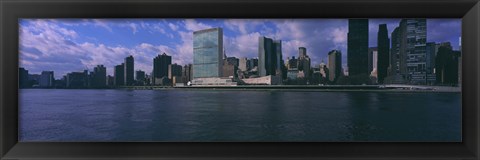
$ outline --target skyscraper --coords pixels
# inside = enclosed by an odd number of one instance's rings
[[[133,56],[128,56],[130,57],[126,57],[124,63],[124,82],[125,80],[124,84],[129,86],[134,84],[134,60]]]
[[[348,33],[347,56],[348,64],[349,76],[362,75],[369,75],[368,70],[368,19],[349,19]]]
[[[281,40],[273,40],[269,38],[263,37],[259,37],[259,48],[258,53],[259,57],[258,61],[258,72],[259,76],[262,76],[273,75],[273,76],[281,74],[282,56],[281,44]]]
[[[305,47],[299,47],[298,67],[298,70],[303,72],[305,76],[305,78],[309,78],[310,75],[311,61],[308,55]]]
[[[222,77],[223,61],[222,57],[223,47],[223,32],[222,28],[210,28],[212,29],[207,29],[193,32],[193,78],[221,77]]]
[[[168,77],[168,65],[172,64],[171,63],[171,56],[169,56],[165,53],[161,54],[163,55],[159,55],[153,59],[153,65],[152,80],[153,84],[156,84],[156,80],[164,77]]]
[[[96,65],[98,66],[94,67],[94,71],[92,77],[93,80],[92,85],[94,87],[105,87],[107,84],[106,66],[105,68],[103,65]]]
[[[115,80],[114,81],[114,85],[119,86],[125,85],[125,80],[124,80],[125,75],[124,73],[125,69],[124,67],[124,63],[123,63],[120,65],[115,66],[114,71],[114,76]]]
[[[403,29],[400,54],[404,56],[402,60],[405,60],[405,65],[400,64],[401,70],[405,71],[405,75],[411,84],[425,84],[427,76],[426,69],[426,19],[401,19],[400,25]]]
[[[333,82],[337,80],[337,79],[342,73],[342,65],[341,56],[341,52],[337,50],[333,50],[328,53],[328,74],[329,81]]]
[[[378,49],[377,56],[378,56],[377,65],[377,71],[378,83],[383,84],[384,82],[384,78],[387,77],[387,70],[389,66],[390,59],[389,57],[390,51],[389,53],[390,45],[390,41],[388,37],[388,33],[387,26],[386,24],[381,24],[379,25],[377,45]]]

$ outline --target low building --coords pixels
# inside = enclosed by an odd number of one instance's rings
[[[226,78],[212,77],[210,78],[197,78],[193,79],[191,85],[194,86],[237,86],[237,82],[235,82],[231,79],[233,78]]]
[[[255,78],[242,79],[239,81],[243,84],[248,85],[281,85],[282,83],[282,78],[279,76],[275,76],[270,75],[266,76]]]

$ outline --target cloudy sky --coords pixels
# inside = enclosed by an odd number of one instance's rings
[[[213,19],[21,19],[19,23],[20,47],[20,66],[25,68],[34,74],[46,70],[55,70],[55,77],[59,78],[69,72],[87,69],[93,70],[94,65],[102,64],[107,67],[107,74],[113,75],[113,67],[122,63],[124,58],[132,54],[135,59],[135,70],[143,70],[150,74],[152,70],[153,57],[164,52],[172,57],[172,62],[183,65],[193,62],[192,36],[193,31],[215,27],[221,27],[224,31],[224,46],[228,57],[258,57],[258,37],[263,36],[282,40],[283,57],[298,56],[298,47],[307,47],[307,53],[312,59],[312,65],[318,65],[322,60],[326,60],[327,53],[331,50],[336,49],[342,52],[344,66],[346,66],[348,19]],[[458,49],[461,32],[461,19],[427,19],[427,42],[451,42],[454,49]],[[369,46],[375,48],[379,23],[388,25],[389,37],[394,28],[398,26],[400,19],[369,19]]]

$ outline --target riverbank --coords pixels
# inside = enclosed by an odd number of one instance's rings
[[[424,86],[402,85],[327,85],[323,86],[303,85],[250,85],[248,86],[180,86],[170,87],[160,86],[133,86],[119,87],[125,89],[131,89],[140,90],[144,89],[151,90],[166,90],[170,89],[193,90],[239,90],[246,91],[250,90],[259,91],[263,90],[294,91],[301,91],[324,92],[333,92],[358,91],[362,92],[367,91],[390,92],[462,92],[460,87],[434,86]]]

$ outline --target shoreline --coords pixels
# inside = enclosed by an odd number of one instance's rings
[[[128,86],[109,88],[20,88],[23,89],[81,89],[102,90],[106,89],[121,90],[192,90],[213,91],[217,90],[222,91],[281,91],[304,92],[414,92],[437,93],[461,93],[461,87],[435,86],[392,86],[370,85],[344,85],[340,86],[336,85],[318,86],[308,85],[290,85],[280,86],[276,85],[268,86],[255,85],[253,86],[172,86]]]

